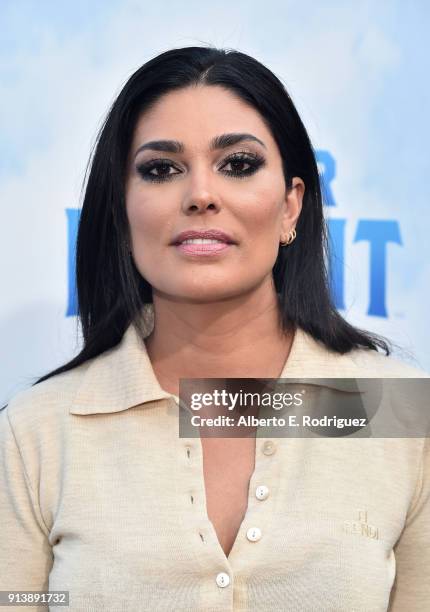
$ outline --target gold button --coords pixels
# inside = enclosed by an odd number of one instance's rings
[[[275,453],[276,451],[276,447],[274,442],[269,440],[264,443],[262,449],[263,454],[267,455],[271,455]]]

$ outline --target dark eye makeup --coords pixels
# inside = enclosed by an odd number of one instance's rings
[[[220,167],[221,169],[226,166],[230,166],[231,170],[223,170],[222,173],[229,177],[238,178],[245,178],[255,173],[259,168],[265,164],[265,158],[258,154],[241,151],[226,158]],[[181,174],[181,170],[177,168],[171,160],[167,159],[158,158],[149,160],[146,162],[137,164],[136,169],[143,180],[150,182],[165,182],[170,180],[176,175]],[[242,166],[248,166],[245,170]],[[177,171],[171,172],[172,169]]]

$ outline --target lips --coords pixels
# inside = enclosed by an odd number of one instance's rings
[[[222,230],[216,229],[208,229],[204,230],[186,230],[181,232],[175,236],[171,244],[176,246],[188,239],[208,239],[217,240],[223,243],[228,244],[236,244],[236,241],[227,233]]]

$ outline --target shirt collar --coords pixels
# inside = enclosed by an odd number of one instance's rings
[[[135,326],[131,322],[119,344],[92,359],[86,369],[69,412],[80,415],[119,412],[135,406],[159,400],[173,398],[178,401],[178,397],[162,389],[157,379],[147,352],[146,346],[139,336]],[[343,391],[357,391],[357,381],[347,379],[357,377],[357,368],[348,355],[343,355],[330,351],[321,343],[301,329],[296,329],[289,355],[279,378],[291,378],[304,383],[319,384]],[[144,337],[149,336],[154,324],[153,304],[144,304]],[[315,378],[325,379],[316,383]],[[339,381],[337,377],[345,379]]]

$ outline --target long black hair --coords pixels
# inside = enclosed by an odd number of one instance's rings
[[[302,209],[296,227],[298,236],[290,246],[280,249],[273,270],[274,282],[279,299],[283,330],[300,327],[333,351],[345,353],[358,346],[390,353],[389,342],[377,335],[352,326],[336,310],[331,298],[327,267],[329,244],[323,212],[323,199],[315,153],[306,130],[284,85],[269,69],[247,54],[230,49],[220,49],[209,46],[192,46],[165,51],[141,66],[127,81],[112,105],[100,130],[87,167],[83,204],[79,223],[76,250],[76,283],[79,321],[82,328],[84,345],[80,353],[69,362],[38,379],[34,385],[77,366],[118,344],[128,326],[133,323],[142,336],[141,315],[143,304],[152,302],[152,287],[139,273],[129,253],[130,237],[125,205],[125,182],[129,152],[137,120],[162,96],[171,91],[193,85],[221,86],[228,89],[258,111],[277,143],[283,162],[283,170],[287,189],[292,186],[292,177],[298,176],[306,183]]]

